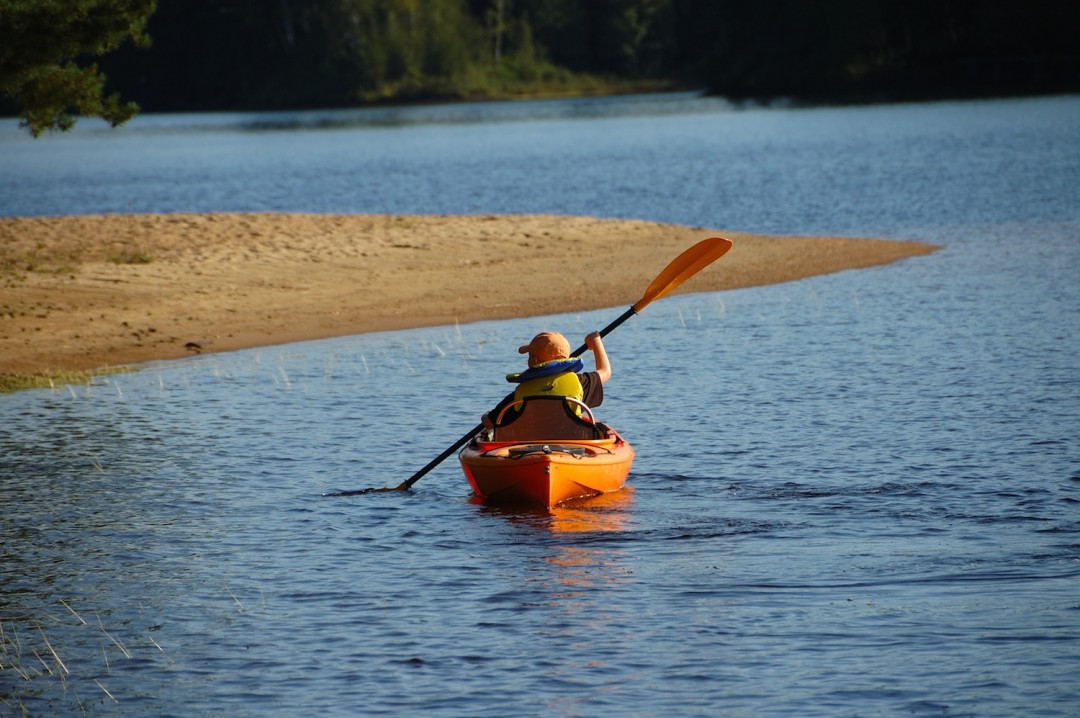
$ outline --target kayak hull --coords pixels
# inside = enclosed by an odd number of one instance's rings
[[[459,453],[459,460],[474,493],[487,503],[514,504],[551,507],[570,499],[594,496],[619,490],[624,486],[634,457],[634,449],[614,431],[609,431],[607,438],[588,440],[516,441],[486,441],[479,435]]]

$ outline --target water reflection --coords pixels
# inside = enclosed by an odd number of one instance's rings
[[[620,490],[588,499],[565,503],[550,510],[550,530],[557,534],[575,534],[595,532],[616,532],[625,530],[633,507],[633,487],[628,486]]]
[[[250,114],[218,113],[179,115],[144,115],[133,120],[124,130],[129,133],[171,131],[205,132],[222,130],[248,132],[400,128],[433,125],[457,125],[544,121],[680,115],[738,110],[738,106],[723,98],[705,97],[695,91],[636,95],[628,97],[590,97],[554,100],[506,101],[456,103],[441,103],[328,110],[263,112]],[[108,132],[105,128],[84,120],[79,126],[79,132]]]
[[[502,516],[511,523],[523,524],[537,531],[547,531],[553,535],[566,534],[586,534],[596,532],[616,532],[625,530],[633,505],[633,487],[627,486],[621,490],[593,497],[569,501],[552,508],[540,508],[488,505],[481,499],[474,497],[468,502],[478,506],[480,515]]]
[[[554,120],[587,120],[635,117],[656,117],[738,111],[744,107],[723,98],[702,96],[700,92],[673,92],[611,97],[587,97],[551,100],[529,100],[418,104],[414,105],[249,113],[228,113],[142,114],[124,126],[123,136],[224,132],[274,132],[391,129],[437,125],[460,125],[549,121]],[[84,117],[69,136],[98,136],[116,139],[116,133],[106,122]],[[0,122],[0,138],[16,141],[26,141],[15,122]],[[43,141],[59,139],[46,137]]]
[[[526,534],[520,543],[541,548],[540,552],[530,551],[541,563],[534,563],[531,574],[536,584],[530,587],[540,592],[545,604],[560,607],[564,617],[584,620],[589,631],[598,629],[619,609],[610,600],[613,591],[631,576],[624,551],[607,539],[610,534],[627,531],[634,505],[632,487],[626,487],[619,491],[590,498],[571,501],[552,508],[518,508],[481,505],[480,514],[503,519]]]

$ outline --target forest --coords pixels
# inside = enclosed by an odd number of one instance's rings
[[[690,88],[737,99],[845,102],[1063,92],[1080,90],[1080,3],[1075,0],[623,0],[155,0],[61,0],[65,7],[82,6],[87,17],[111,17],[129,38],[96,46],[84,44],[53,61],[95,70],[106,79],[102,91],[151,111],[256,110],[353,106],[372,103],[562,95]],[[0,52],[0,64],[18,55],[18,45],[52,43],[54,37],[33,38],[33,32],[62,34],[70,28],[54,18],[29,32],[3,20],[28,4],[22,0],[0,0],[0,37],[10,49]],[[56,6],[59,0],[37,0],[40,6]]]

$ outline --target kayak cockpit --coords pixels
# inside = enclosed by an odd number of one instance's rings
[[[608,428],[596,421],[592,411],[585,403],[570,397],[544,397],[527,398],[510,403],[496,417],[490,435],[491,441],[577,441],[603,439],[607,437]]]

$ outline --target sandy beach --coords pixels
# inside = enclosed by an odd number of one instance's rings
[[[0,374],[102,369],[147,361],[368,332],[624,306],[634,303],[668,262],[694,243],[709,236],[724,236],[736,242],[730,253],[679,288],[676,293],[740,288],[883,264],[936,250],[924,243],[851,238],[772,236],[647,222],[545,215],[441,216],[262,214],[172,214],[0,218]]]

